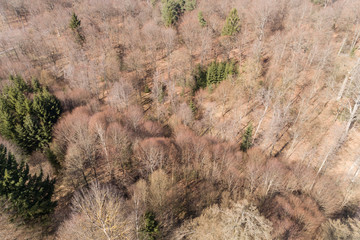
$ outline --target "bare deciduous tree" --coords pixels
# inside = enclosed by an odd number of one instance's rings
[[[131,84],[127,81],[123,79],[121,79],[117,82],[115,82],[111,89],[109,93],[108,100],[110,104],[114,107],[119,110],[126,108],[131,104],[131,99],[134,93],[134,90]]]
[[[270,221],[265,218],[266,217],[261,216],[256,207],[244,201],[237,203],[233,203],[230,208],[220,208],[216,205],[204,210],[203,214],[199,217],[186,224],[179,230],[175,234],[174,239],[186,239],[203,240],[207,239],[211,240],[220,239],[271,239],[271,231],[272,229]]]
[[[64,223],[59,230],[58,239],[70,240],[71,239],[105,239],[109,240],[122,239],[131,239],[131,224],[128,219],[124,202],[117,191],[109,186],[101,186],[99,183],[95,182],[89,188],[76,193],[72,201],[72,213],[71,218]]]

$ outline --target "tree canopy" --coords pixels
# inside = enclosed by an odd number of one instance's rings
[[[57,203],[51,200],[54,191],[54,186],[55,180],[51,180],[48,176],[45,180],[42,172],[38,175],[30,175],[28,166],[25,162],[18,163],[13,155],[2,145],[0,145],[0,194],[2,203],[11,203],[5,207],[10,213],[14,214],[14,216],[19,217],[25,221],[29,221],[35,219],[40,219],[52,212]]]
[[[46,88],[41,86],[37,80],[33,80],[32,84],[28,84],[19,76],[9,76],[12,84],[4,88],[0,97],[0,131],[1,135],[8,139],[12,140],[28,154],[37,149],[42,149],[47,146],[51,139],[52,128],[61,114],[61,108],[59,100],[49,92]]]
[[[240,19],[236,8],[233,8],[226,19],[226,22],[224,26],[222,31],[222,35],[227,36],[231,36],[241,31]]]

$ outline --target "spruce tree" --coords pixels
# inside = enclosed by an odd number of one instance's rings
[[[242,142],[240,146],[240,150],[244,152],[248,152],[246,151],[251,147],[252,143],[252,124],[250,123],[246,129],[242,139]]]
[[[50,127],[56,122],[59,117],[61,113],[60,101],[54,96],[48,92],[47,88],[42,88],[42,90],[38,92],[39,93],[34,96],[33,105],[33,110],[44,124]]]
[[[212,62],[208,68],[207,73],[207,85],[209,86],[213,84],[216,84],[218,79],[217,70],[217,64],[216,62]]]
[[[207,85],[207,81],[206,76],[207,78],[207,73],[206,69],[203,69],[203,68],[199,63],[194,70],[193,72],[193,76],[195,84],[193,88],[193,93],[201,88],[205,88]]]
[[[167,1],[163,1],[163,5],[161,13],[162,13],[162,16],[165,26],[169,27],[175,25],[180,17],[183,11],[183,9],[182,11],[183,5],[181,5],[179,1],[173,0],[165,0]]]
[[[226,64],[221,62],[222,63],[218,63],[217,66],[217,76],[216,83],[218,83],[225,79],[226,77],[225,72],[226,68]]]
[[[0,145],[0,195],[3,200],[7,201],[10,205],[5,209],[17,216],[28,222],[34,219],[40,219],[52,212],[57,203],[51,200],[54,190],[54,186],[55,180],[51,180],[47,177],[45,180],[42,172],[38,175],[30,175],[28,165],[23,162],[19,164],[17,163],[15,158],[12,154],[7,152],[6,148],[2,145]]]
[[[78,29],[81,25],[81,19],[80,21],[75,13],[73,13],[73,14],[70,21],[69,26],[72,30],[74,30]]]
[[[240,24],[240,20],[236,8],[233,8],[230,13],[228,17],[226,18],[226,22],[223,28],[222,33],[223,36],[232,36],[237,33],[240,32],[241,27]]]
[[[21,77],[17,76],[16,77],[10,76],[10,80],[12,80],[12,84],[4,88],[1,96],[0,97],[0,131],[1,135],[17,143],[27,154],[37,149],[42,149],[47,146],[51,139],[51,133],[53,125],[55,124],[61,113],[61,108],[59,100],[54,96],[45,88],[43,88],[37,80],[33,80],[32,86],[26,84]],[[31,100],[30,93],[34,96]]]
[[[226,79],[229,75],[233,75],[235,72],[235,63],[232,61],[226,63],[225,72],[225,77]]]
[[[203,15],[203,13],[201,10],[198,14],[198,19],[201,26],[201,27],[205,27],[207,24],[207,23]]]
[[[144,225],[142,229],[141,228],[143,235],[144,233],[144,238],[150,240],[156,240],[159,233],[159,223],[156,221],[154,213],[149,211],[150,212],[146,212],[144,216]]]

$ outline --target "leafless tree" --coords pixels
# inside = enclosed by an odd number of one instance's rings
[[[167,148],[169,144],[168,140],[163,138],[150,138],[142,141],[138,143],[135,147],[135,154],[142,164],[143,164],[145,172],[150,173],[154,172],[156,169],[164,167],[166,162],[167,162],[168,157]]]
[[[127,81],[123,79],[121,79],[117,82],[115,82],[111,89],[109,93],[108,100],[112,106],[113,106],[119,110],[126,108],[131,104],[131,100],[134,93],[134,90],[131,84]]]
[[[133,185],[133,194],[132,198],[133,206],[135,229],[136,234],[136,238],[139,239],[139,236],[141,216],[144,212],[145,211],[147,195],[147,184],[145,180],[141,179]]]
[[[59,230],[58,239],[105,239],[109,240],[114,239],[131,239],[131,224],[127,217],[127,215],[124,202],[117,191],[113,188],[109,186],[103,186],[96,182],[91,185],[89,189],[81,190],[74,195],[72,202],[72,213],[71,218],[64,223]]]
[[[161,36],[165,45],[166,49],[166,56],[170,56],[171,53],[174,49],[176,45],[176,32],[174,29],[170,28],[166,28],[161,30]]]
[[[244,200],[243,202],[233,203],[231,204],[231,208],[221,208],[216,205],[204,210],[203,214],[199,217],[187,223],[176,232],[174,239],[197,239],[195,240],[216,239],[271,239],[271,229],[272,231],[271,223],[261,215],[255,207]]]

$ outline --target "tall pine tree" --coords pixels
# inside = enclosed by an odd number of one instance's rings
[[[26,84],[22,78],[18,76],[14,77],[10,75],[10,80],[12,80],[12,84],[5,87],[0,98],[0,132],[2,136],[12,140],[23,149],[27,154],[37,149],[42,149],[47,146],[51,139],[51,133],[53,125],[55,124],[61,113],[61,108],[59,100],[49,92],[46,88],[42,87],[37,80],[33,80],[32,86]],[[30,98],[30,94],[34,95],[33,99]]]
[[[19,164],[17,163],[15,158],[12,154],[7,152],[6,148],[2,145],[0,145],[0,195],[2,200],[10,203],[6,210],[14,214],[15,217],[19,217],[28,222],[35,219],[41,219],[45,217],[54,210],[56,203],[51,200],[54,190],[54,186],[55,180],[51,180],[47,177],[45,180],[42,172],[38,175],[30,175],[28,165],[23,162]]]
[[[70,21],[69,26],[72,30],[74,30],[78,29],[81,25],[81,20],[79,20],[78,16],[74,13],[73,13]]]
[[[237,10],[236,8],[233,8],[230,13],[228,17],[226,18],[226,22],[223,28],[222,33],[223,36],[232,36],[239,32],[241,28],[240,21]]]
[[[203,15],[203,13],[201,10],[198,14],[198,19],[201,26],[201,27],[205,27],[207,24],[207,23]]]
[[[240,150],[244,152],[248,152],[246,151],[251,147],[252,143],[252,132],[253,130],[251,122],[246,129],[242,139],[242,142],[240,146]]]

